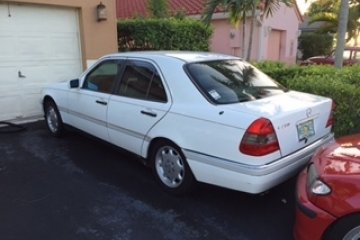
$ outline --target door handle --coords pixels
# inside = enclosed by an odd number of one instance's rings
[[[153,117],[156,117],[158,115],[156,113],[142,110],[141,113],[142,114]]]
[[[106,106],[107,104],[107,102],[99,100],[96,100],[96,103]]]
[[[22,74],[22,73],[19,69],[18,73],[18,77],[21,78],[26,78],[26,76]]]

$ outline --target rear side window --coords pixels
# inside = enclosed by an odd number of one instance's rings
[[[195,83],[199,90],[212,102],[216,104],[226,104],[250,101],[263,98],[277,94],[280,94],[286,91],[286,89],[266,75],[251,65],[240,60],[219,60],[217,61],[191,63],[186,66],[187,71],[191,78]]]
[[[123,76],[120,83],[120,87],[117,94],[119,95],[137,99],[145,100],[162,102],[166,102],[167,100],[166,94],[160,77],[157,71],[153,65],[147,62],[137,61],[131,61],[125,68]]]

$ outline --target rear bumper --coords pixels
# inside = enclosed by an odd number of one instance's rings
[[[307,173],[304,169],[299,175],[297,185],[297,191],[296,195],[297,199],[296,216],[294,228],[294,234],[295,240],[320,240],[328,227],[337,219],[328,213],[319,208],[309,201],[306,190],[306,181]]]
[[[187,159],[191,169],[195,177],[198,181],[250,193],[260,193],[269,189],[295,175],[310,159],[316,150],[323,145],[333,141],[334,137],[332,133],[321,139],[290,155],[264,165],[250,165],[219,158],[201,153],[185,149],[183,151]]]

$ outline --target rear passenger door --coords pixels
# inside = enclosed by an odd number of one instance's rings
[[[160,74],[159,68],[151,61],[134,59],[128,59],[124,69],[120,84],[109,100],[108,111],[108,125],[110,141],[116,145],[140,155],[142,145],[144,140],[147,141],[146,136],[148,132],[166,113],[169,109],[171,104],[170,98],[163,79]]]
[[[72,89],[68,96],[69,108],[70,124],[79,129],[91,134],[104,140],[109,140],[107,125],[107,112],[109,99],[116,86],[125,60],[104,60],[95,65],[95,66],[80,79],[82,85],[77,89]]]

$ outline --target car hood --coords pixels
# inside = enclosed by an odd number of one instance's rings
[[[316,159],[318,167],[319,174],[323,176],[346,175],[360,175],[360,134],[353,135],[344,137],[338,139],[333,143],[323,148],[317,155]]]

